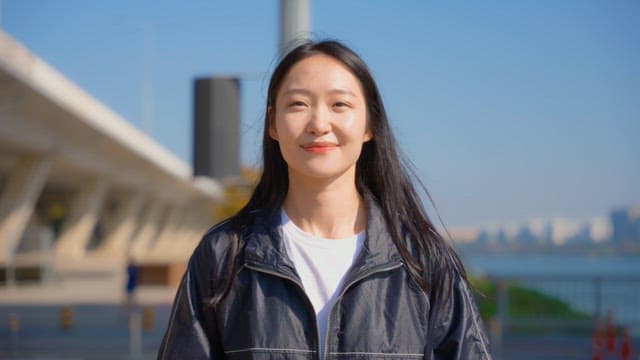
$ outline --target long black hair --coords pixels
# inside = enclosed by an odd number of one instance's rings
[[[280,209],[287,193],[289,184],[287,164],[282,156],[278,142],[270,137],[269,132],[276,104],[276,97],[284,79],[292,67],[302,60],[318,54],[331,56],[345,65],[360,82],[365,96],[368,126],[373,136],[371,140],[363,144],[362,151],[356,165],[356,187],[359,193],[373,198],[381,209],[392,239],[401,254],[411,276],[422,289],[428,292],[434,301],[450,291],[454,277],[459,275],[466,280],[464,267],[456,254],[439,233],[428,217],[410,176],[411,172],[401,159],[388,120],[378,88],[366,64],[354,51],[337,41],[330,40],[317,42],[309,41],[297,46],[282,58],[272,74],[269,85],[265,110],[262,146],[263,154],[263,172],[249,202],[231,220],[238,233],[237,240],[228,256],[235,257],[242,248],[241,233],[250,212],[257,210],[268,211]],[[222,277],[221,287],[210,301],[213,306],[227,293],[231,285],[235,271],[234,261],[228,261],[227,273],[218,275]]]

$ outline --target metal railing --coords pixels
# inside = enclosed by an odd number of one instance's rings
[[[559,275],[555,276],[537,276],[491,277],[487,279],[496,290],[480,301],[494,303],[495,309],[488,320],[487,325],[495,351],[499,354],[505,335],[516,333],[543,334],[555,333],[572,334],[587,337],[595,336],[598,327],[607,322],[620,329],[631,329],[631,333],[638,333],[640,329],[640,274],[631,274],[627,276],[604,276],[600,277]],[[527,296],[532,300],[527,305]]]

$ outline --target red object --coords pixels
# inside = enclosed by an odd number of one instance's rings
[[[593,335],[592,342],[592,349],[593,353],[592,360],[602,360],[603,335],[603,327],[601,321],[597,320]]]
[[[621,356],[623,360],[630,360],[631,358],[631,343],[628,330],[626,327],[624,330],[624,334],[623,341],[621,347]]]
[[[606,334],[607,338],[606,340],[607,342],[607,351],[610,352],[614,352],[615,348],[616,336],[616,329],[615,324],[613,318],[613,312],[614,311],[610,310],[608,315],[607,326]]]

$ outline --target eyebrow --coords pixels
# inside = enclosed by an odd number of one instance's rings
[[[282,95],[284,96],[296,94],[309,95],[311,95],[311,91],[310,91],[306,89],[298,88],[294,88],[284,92]],[[333,93],[348,95],[353,97],[357,97],[355,93],[349,90],[345,89],[333,89],[328,92]]]

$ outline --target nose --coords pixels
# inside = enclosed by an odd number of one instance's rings
[[[315,111],[311,112],[309,120],[307,126],[307,131],[312,134],[317,135],[322,135],[328,133],[331,129],[330,115],[328,111],[321,106],[315,109]]]

